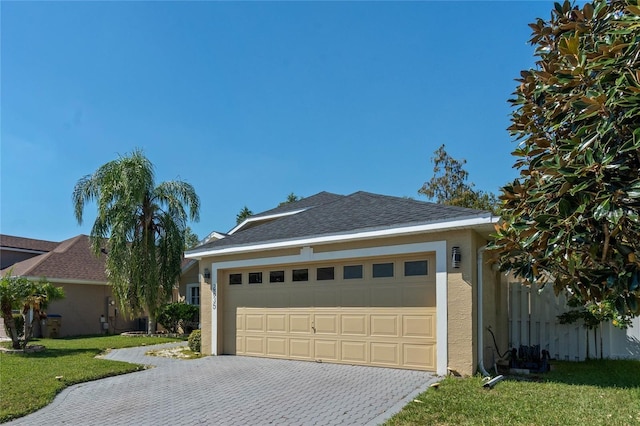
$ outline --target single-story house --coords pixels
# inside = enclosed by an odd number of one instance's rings
[[[59,243],[51,241],[42,240],[13,236],[0,234],[0,271],[14,264],[22,261],[51,251],[57,247]]]
[[[230,231],[187,252],[184,257],[197,261],[203,352],[207,354],[239,354],[253,356],[426,370],[445,375],[449,369],[465,375],[473,374],[480,363],[490,368],[485,355],[494,346],[486,327],[490,325],[501,347],[507,347],[507,286],[499,286],[500,276],[487,262],[484,249],[498,219],[489,212],[362,192],[345,196],[323,192],[250,217]]]
[[[112,333],[139,329],[141,325],[139,319],[131,320],[120,312],[114,300],[111,288],[108,284],[105,272],[105,255],[95,256],[90,248],[89,236],[79,235],[59,243],[41,241],[37,246],[31,242],[39,241],[4,235],[0,235],[0,244],[4,252],[28,253],[32,256],[8,265],[0,273],[3,275],[11,271],[12,275],[25,277],[31,280],[39,280],[44,277],[49,282],[64,289],[65,295],[64,299],[51,302],[47,310],[50,322],[41,325],[40,329],[36,328],[35,333],[47,337],[94,334],[107,332]]]

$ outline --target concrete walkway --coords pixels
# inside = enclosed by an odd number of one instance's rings
[[[6,424],[13,425],[194,425],[198,424],[219,425],[376,425],[385,421],[437,379],[432,374],[416,371],[234,356],[207,357],[196,360],[182,360],[145,356],[145,351],[176,345],[176,343],[137,348],[114,350],[105,358],[156,366],[147,370],[76,385],[66,389],[57,396],[53,403],[39,411]]]

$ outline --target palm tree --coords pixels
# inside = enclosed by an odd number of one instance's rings
[[[32,334],[33,322],[37,321],[42,318],[46,318],[45,310],[50,302],[64,298],[64,292],[62,287],[56,287],[49,283],[44,279],[39,282],[33,282],[24,277],[12,276],[10,269],[0,280],[0,311],[10,338],[11,338],[13,349],[25,349]],[[19,335],[13,315],[13,310],[19,310],[23,317],[24,328],[23,339],[21,343]],[[34,312],[32,322],[26,321],[30,311]]]
[[[236,224],[240,224],[246,219],[253,215],[253,212],[245,205],[236,216]]]
[[[155,332],[155,320],[160,306],[168,300],[181,271],[181,261],[185,244],[186,220],[199,221],[199,199],[191,185],[181,181],[168,181],[155,186],[153,166],[140,150],[136,149],[131,154],[106,163],[95,172],[80,179],[75,185],[73,197],[76,220],[81,224],[85,202],[96,201],[98,211],[90,236],[93,251],[96,255],[102,251],[107,253],[106,274],[122,309],[132,315],[141,313],[145,309],[150,318],[148,332]]]

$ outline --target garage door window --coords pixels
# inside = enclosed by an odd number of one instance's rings
[[[320,268],[317,268],[317,279],[318,281],[325,280],[333,280],[334,278],[334,267],[324,267]]]
[[[381,263],[379,264],[373,264],[373,278],[391,277],[395,276],[394,275],[394,263]]]
[[[408,261],[404,263],[404,276],[420,276],[428,274],[428,265],[426,260],[422,260],[420,261]]]
[[[345,280],[350,279],[359,279],[363,278],[363,266],[361,265],[353,265],[349,266],[344,266],[343,273],[343,277]]]
[[[297,282],[304,282],[308,281],[308,269],[294,269],[292,272],[292,281]]]
[[[229,284],[232,285],[241,285],[242,283],[242,274],[238,273],[236,274],[230,274],[229,277]]]
[[[262,283],[262,272],[256,272],[252,273],[249,273],[249,284],[255,284]]]
[[[284,282],[284,271],[271,271],[270,274],[270,283],[279,283]]]

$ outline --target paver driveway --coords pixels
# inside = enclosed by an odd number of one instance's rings
[[[429,373],[415,371],[234,356],[207,357],[196,360],[182,360],[144,356],[147,350],[176,345],[170,344],[150,347],[115,350],[107,358],[157,366],[147,370],[76,385],[66,389],[48,406],[39,411],[7,424],[88,425],[190,425],[199,424],[222,425],[346,425],[379,424],[397,412],[416,395],[437,379]]]

